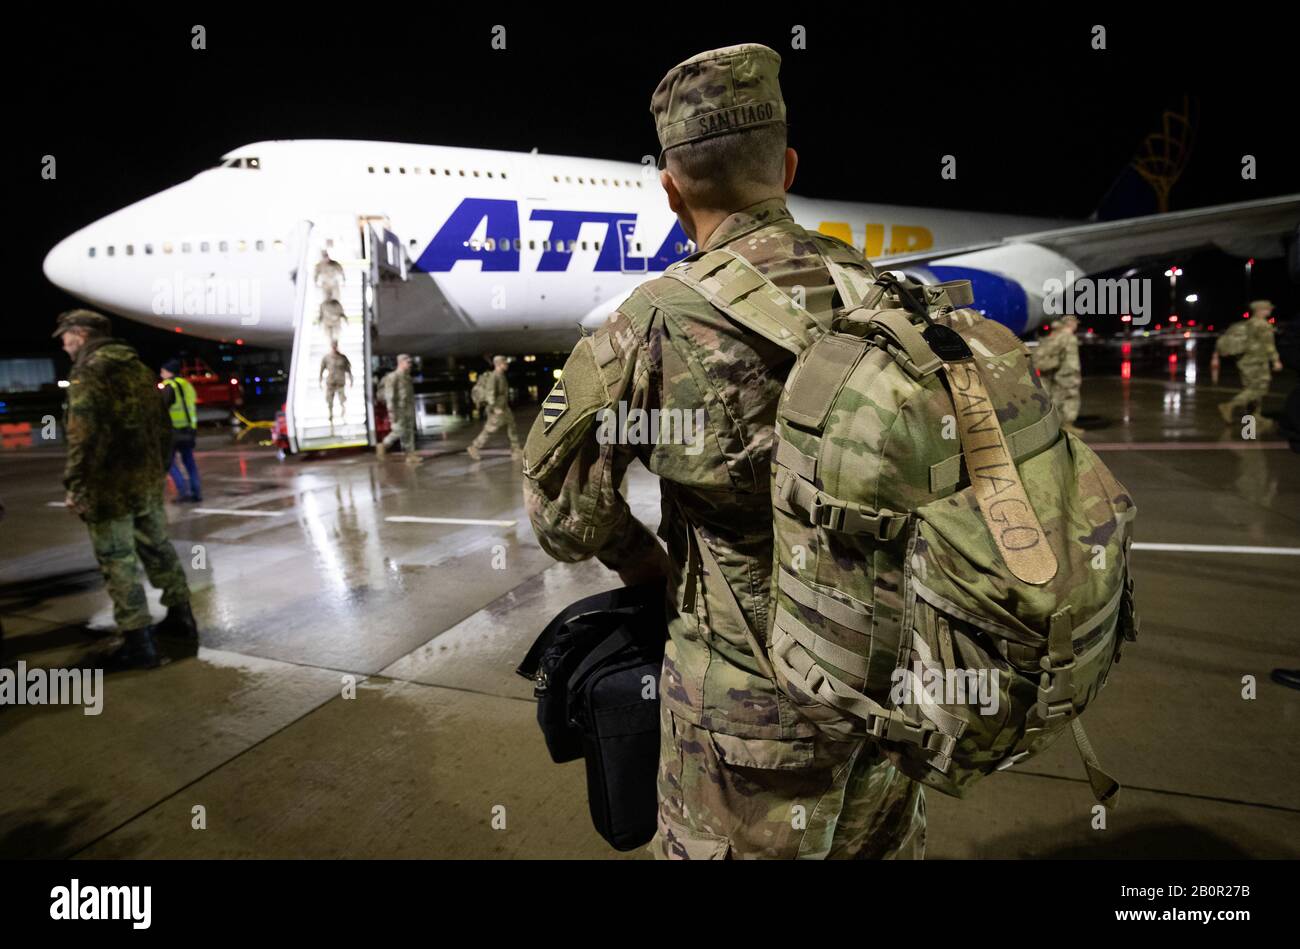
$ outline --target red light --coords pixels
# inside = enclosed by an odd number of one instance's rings
[[[1243,312],[1242,317],[1244,319],[1249,319],[1250,314],[1248,313],[1250,312]]]
[[[1189,320],[1187,325],[1190,326],[1194,326],[1196,325],[1196,321],[1194,320]]]
[[[1131,343],[1126,342],[1121,345],[1121,351],[1124,356],[1128,356],[1131,352]]]
[[[1122,379],[1127,380],[1131,378],[1131,360],[1124,360],[1121,365],[1121,375]]]
[[[1175,364],[1177,361],[1177,354],[1170,354],[1167,361],[1171,364]]]
[[[182,329],[179,325],[174,327],[174,332],[178,333],[182,333]]]
[[[242,338],[237,338],[235,341],[236,345],[241,345],[242,347],[244,340],[243,342]]]
[[[1208,331],[1213,332],[1215,328],[1212,324],[1208,326]]]
[[[1177,315],[1171,315],[1168,320],[1172,323],[1178,322],[1179,318]]]

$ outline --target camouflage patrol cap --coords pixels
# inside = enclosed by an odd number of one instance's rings
[[[1251,301],[1249,305],[1249,311],[1253,314],[1260,311],[1270,311],[1274,309],[1274,304],[1269,300],[1262,299]]]
[[[96,312],[84,309],[73,309],[62,313],[58,316],[55,330],[51,336],[55,338],[59,337],[65,332],[76,327],[83,327],[100,334],[107,335],[111,333],[111,324],[108,318]]]
[[[765,45],[749,43],[699,53],[669,70],[652,95],[651,107],[661,148],[657,167],[664,168],[666,151],[676,146],[771,124],[785,124],[786,111],[778,80],[781,59],[778,53]]]

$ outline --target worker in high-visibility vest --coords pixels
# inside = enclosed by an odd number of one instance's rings
[[[162,388],[173,430],[173,445],[170,466],[170,476],[176,488],[179,500],[183,502],[202,502],[198,467],[194,457],[197,429],[196,391],[190,382],[179,375],[181,368],[179,360],[172,359],[161,367]],[[177,462],[178,453],[188,476],[188,483]]]

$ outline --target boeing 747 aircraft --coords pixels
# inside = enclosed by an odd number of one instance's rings
[[[366,222],[401,246],[408,278],[399,288],[384,288],[373,351],[452,355],[568,349],[583,326],[599,325],[637,284],[693,251],[666,203],[654,167],[596,159],[367,141],[302,140],[262,142],[234,149],[215,168],[91,223],[59,243],[43,262],[48,279],[88,303],[125,318],[202,337],[287,347],[293,336],[297,289],[317,260],[305,253],[313,230],[317,245],[347,257],[350,240]],[[977,308],[1022,334],[1042,320],[1045,286],[1212,242],[1258,257],[1280,254],[1300,221],[1300,195],[1105,223],[1075,223],[961,211],[803,199],[791,194],[789,208],[800,223],[860,246],[873,262],[929,283],[961,278],[972,280]]]

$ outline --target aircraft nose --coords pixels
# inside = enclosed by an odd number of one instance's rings
[[[80,295],[83,291],[83,262],[74,245],[84,243],[76,240],[78,235],[74,234],[58,243],[46,256],[43,263],[43,271],[49,281],[60,288],[75,295]]]

